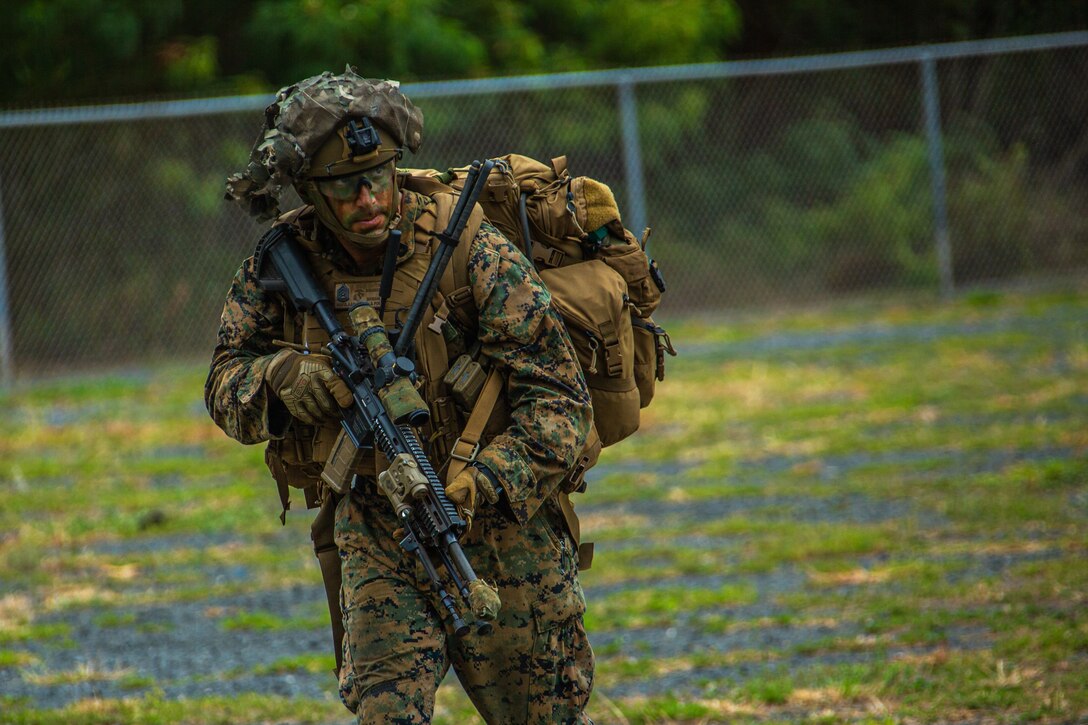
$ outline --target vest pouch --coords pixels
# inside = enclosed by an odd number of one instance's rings
[[[295,488],[303,491],[306,508],[313,508],[320,505],[320,500],[318,484],[320,480],[321,465],[311,462],[301,462],[295,452],[294,440],[289,437],[285,439],[270,441],[265,451],[265,461],[277,485],[279,497],[283,510],[280,521],[283,521],[290,504],[290,489]]]
[[[594,424],[603,446],[608,446],[628,436],[639,427],[640,396],[634,373],[635,356],[632,326],[626,296],[626,283],[618,273],[599,260],[591,260],[557,269],[540,271],[540,276],[551,293],[553,307],[561,314],[572,341],[592,399]]]
[[[292,428],[283,439],[270,441],[266,450],[266,463],[279,485],[302,489],[316,489],[320,481],[323,467],[332,454],[342,427],[336,423],[316,427],[305,425],[298,425]],[[369,456],[370,466],[374,457]]]
[[[462,354],[452,364],[443,379],[453,400],[463,411],[471,411],[482,389],[487,376],[481,365],[468,354]]]
[[[331,453],[326,460],[321,473],[321,480],[337,494],[342,495],[346,494],[350,488],[355,475],[362,467],[366,461],[368,454],[367,450],[357,448],[345,429],[341,428]]]

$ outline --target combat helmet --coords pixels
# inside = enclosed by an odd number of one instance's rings
[[[401,93],[399,81],[364,79],[349,65],[341,75],[326,72],[281,89],[274,102],[266,108],[264,123],[252,150],[246,170],[228,177],[226,198],[239,202],[254,216],[261,220],[274,219],[279,213],[278,199],[286,185],[293,185],[304,200],[313,204],[320,220],[348,241],[365,246],[380,243],[386,229],[362,235],[344,230],[316,187],[316,181],[356,173],[400,158],[404,150],[416,152],[422,143],[422,113]]]

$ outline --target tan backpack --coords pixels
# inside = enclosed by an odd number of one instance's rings
[[[665,288],[656,267],[645,253],[646,229],[640,242],[623,227],[614,197],[608,186],[588,177],[570,177],[564,156],[545,164],[525,156],[513,154],[500,157],[478,202],[489,220],[533,261],[567,327],[592,396],[595,429],[604,447],[630,436],[639,426],[639,410],[651,402],[656,381],[664,378],[664,354],[676,355],[666,332],[651,319]],[[426,193],[445,185],[460,191],[469,167],[441,171],[409,169],[406,187]]]

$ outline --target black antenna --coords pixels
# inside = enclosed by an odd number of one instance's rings
[[[388,237],[379,292],[380,302],[378,315],[383,321],[387,299],[391,296],[393,279],[396,266],[396,261],[400,253],[401,230],[392,230]]]
[[[479,161],[474,161],[468,172],[465,184],[446,229],[437,235],[440,242],[417,293],[395,346],[396,356],[404,356],[422,319],[423,309],[430,304],[438,285],[439,281],[469,218],[495,164],[494,160],[489,159],[481,165]]]

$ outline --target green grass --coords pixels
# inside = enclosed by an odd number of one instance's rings
[[[334,672],[335,666],[335,659],[331,654],[307,654],[277,659],[273,662],[254,669],[253,673],[259,675],[294,673],[323,674]]]
[[[26,623],[20,624],[14,624],[8,623],[0,632],[0,645],[31,641],[66,642],[71,634],[71,626],[65,623],[33,624]]]
[[[35,663],[38,659],[33,655],[24,651],[4,649],[0,651],[0,668],[6,668],[23,667],[27,665]]]
[[[86,699],[66,707],[50,710],[39,710],[22,707],[18,701],[7,701],[5,709],[6,722],[16,725],[65,725],[76,722],[86,725],[110,725],[121,722],[136,725],[160,725],[183,722],[204,725],[233,725],[240,722],[264,722],[321,723],[343,718],[344,708],[338,701],[306,701],[295,698],[289,699],[266,694],[242,693],[237,696],[193,699],[177,701],[167,700],[160,695],[151,695],[120,700]]]
[[[742,699],[761,704],[770,705],[782,705],[788,702],[791,695],[795,689],[792,679],[788,677],[773,677],[769,678],[755,678],[745,683],[741,688]]]
[[[219,625],[227,630],[272,631],[287,629],[311,629],[325,626],[328,618],[327,608],[323,604],[302,616],[294,616],[281,612],[255,611],[241,611],[221,619]]]
[[[589,634],[624,631],[633,637],[597,647],[597,687],[589,712],[599,723],[808,722],[818,723],[1071,722],[1088,715],[1088,485],[1088,288],[1027,293],[981,291],[948,303],[908,297],[731,316],[662,318],[679,350],[636,436],[605,451],[587,494],[577,497],[585,538],[598,543],[593,567],[584,574]],[[66,616],[91,611],[94,627],[156,634],[164,625],[142,621],[134,607],[211,600],[273,587],[321,585],[308,534],[309,516],[298,501],[281,529],[278,498],[258,448],[238,445],[215,428],[200,407],[204,369],[174,365],[139,377],[85,377],[23,386],[0,395],[0,638],[0,669],[44,684],[109,679],[131,694],[48,709],[0,697],[5,723],[329,722],[347,719],[328,678],[328,700],[287,700],[256,693],[175,702],[164,694],[171,685],[135,671],[45,671],[34,648],[79,647]],[[226,633],[326,628],[324,604],[285,612],[208,607],[208,625]],[[246,675],[325,677],[333,666],[328,652],[279,653]],[[459,687],[440,690],[436,723],[482,722]],[[693,631],[695,644],[681,653],[661,654],[638,639],[640,629]],[[689,690],[612,698],[614,688],[667,676],[687,679]],[[827,332],[838,336],[822,345],[789,345],[791,334],[813,339]],[[699,641],[736,636],[735,650],[706,649]],[[683,519],[711,504],[723,507],[721,516]],[[756,646],[762,635],[779,637],[782,646]],[[772,334],[787,344],[759,347]],[[217,582],[208,571],[232,572]]]
[[[684,586],[626,590],[598,599],[585,618],[587,630],[602,630],[631,627],[658,626],[674,623],[677,614],[714,607],[734,607],[755,602],[758,594],[753,586],[745,584],[729,584],[711,589],[702,589]]]

